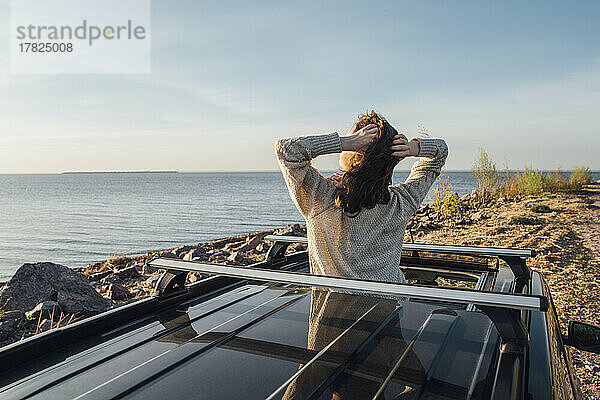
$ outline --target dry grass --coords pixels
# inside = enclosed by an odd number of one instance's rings
[[[60,314],[56,314],[56,305],[52,309],[50,316],[49,324],[47,327],[42,325],[45,320],[42,320],[43,311],[39,313],[35,331],[34,335],[60,327],[66,326],[73,322],[75,318],[75,314],[64,314],[61,310]],[[55,321],[55,317],[57,318]]]

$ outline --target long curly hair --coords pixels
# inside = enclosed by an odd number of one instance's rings
[[[362,155],[358,154],[354,159],[349,170],[336,173],[332,177],[338,184],[335,194],[335,205],[350,217],[356,217],[363,208],[373,209],[377,204],[388,204],[390,197],[388,186],[391,182],[393,171],[401,158],[392,155],[393,151],[390,147],[397,132],[385,119],[382,115],[376,113],[373,111],[358,115],[357,130],[374,123],[377,128],[376,137]]]

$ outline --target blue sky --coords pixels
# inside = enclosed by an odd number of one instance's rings
[[[9,74],[9,5],[3,1],[0,11],[0,109],[0,173],[47,173],[78,170],[150,170],[209,171],[278,170],[272,144],[279,137],[335,132],[345,134],[358,113],[372,108],[383,113],[397,129],[413,137],[422,125],[432,136],[445,138],[450,148],[447,170],[470,169],[478,148],[485,148],[501,169],[506,161],[512,169],[532,165],[541,169],[570,168],[581,165],[600,170],[600,133],[600,2],[511,1],[333,2],[226,2],[152,0],[152,74],[121,74],[33,75]],[[325,170],[336,169],[337,155],[315,160],[315,166]],[[405,159],[397,169],[410,169],[411,162]]]

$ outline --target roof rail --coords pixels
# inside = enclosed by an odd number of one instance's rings
[[[421,251],[441,253],[481,256],[516,257],[532,257],[536,255],[535,250],[529,249],[498,248],[494,247],[479,247],[465,246],[443,245],[437,245],[410,243],[403,243],[401,248],[411,251]],[[309,240],[305,237],[278,235],[267,235],[262,239],[291,244],[294,243],[300,243],[307,244]]]
[[[152,267],[213,274],[264,281],[311,286],[336,289],[359,291],[378,294],[402,296],[430,300],[446,301],[492,307],[510,308],[520,310],[533,310],[546,311],[548,307],[548,299],[543,296],[483,291],[459,288],[432,287],[398,283],[354,279],[257,268],[233,266],[202,262],[186,261],[169,258],[159,258],[149,262]]]
[[[354,279],[248,267],[232,266],[167,258],[159,258],[150,262],[151,267],[166,268],[170,271],[174,270],[215,274],[232,277],[289,284],[303,285],[333,289],[350,290],[376,294],[402,296],[426,300],[445,301],[476,306],[487,315],[495,326],[500,336],[505,343],[516,345],[519,349],[528,344],[529,336],[527,329],[522,320],[520,311],[528,310],[547,311],[549,304],[548,298],[544,296],[483,291],[471,289],[421,286],[417,285]]]
[[[498,257],[506,262],[514,273],[516,279],[529,280],[531,276],[531,271],[526,264],[525,259],[536,255],[535,250],[529,249],[498,248],[492,247],[480,247],[464,246],[442,245],[419,244],[413,243],[403,243],[401,249],[416,252],[420,251],[427,252],[475,256],[491,256]],[[304,237],[279,235],[265,235],[264,240],[276,241],[267,254],[267,259],[272,260],[284,254],[288,245],[294,243],[299,243],[308,244],[308,238]]]

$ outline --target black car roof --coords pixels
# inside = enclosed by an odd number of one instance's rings
[[[354,398],[372,398],[379,390],[389,399],[404,391],[412,392],[412,398],[426,398],[428,394],[444,392],[446,398],[463,399],[489,378],[494,355],[489,342],[499,340],[493,325],[485,314],[465,310],[465,306],[417,301],[397,301],[393,299],[334,292],[328,290],[260,285],[246,285],[206,301],[189,301],[104,335],[101,342],[81,352],[60,355],[65,349],[47,354],[44,358],[65,359],[2,389],[3,396],[18,398],[66,398],[89,399],[127,398],[161,399],[167,396],[174,398],[306,398],[320,395],[331,398],[331,391],[354,394]]]
[[[183,294],[149,298],[69,326],[53,330],[1,350],[0,398],[147,399],[188,398],[224,399],[230,398],[265,399],[331,399],[334,392],[342,398],[445,399],[488,399],[493,387],[501,340],[496,324],[488,316],[471,305],[444,300],[424,300],[327,289],[277,282],[255,282],[220,276],[212,276],[186,289]],[[513,288],[515,276],[510,268],[495,268],[494,280],[479,280],[482,290],[506,292]],[[278,268],[300,270],[307,268],[306,251],[283,256]],[[481,267],[484,277],[488,267]]]

